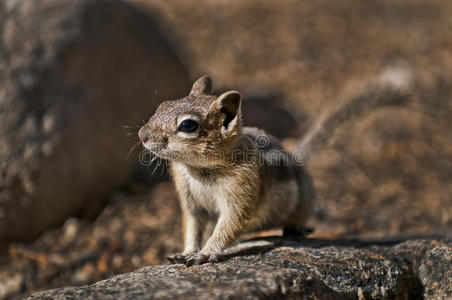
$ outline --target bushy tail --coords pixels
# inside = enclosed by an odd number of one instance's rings
[[[317,152],[327,145],[338,129],[347,124],[378,108],[388,106],[399,106],[407,103],[411,98],[405,86],[402,86],[390,80],[388,81],[381,81],[375,85],[375,83],[366,88],[364,93],[345,102],[335,110],[328,111],[322,115],[313,127],[308,131],[295,148],[296,153],[302,153],[304,163]]]

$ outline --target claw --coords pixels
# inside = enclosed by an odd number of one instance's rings
[[[199,253],[194,253],[187,256],[186,262],[185,262],[187,266],[200,265],[205,263],[208,262],[210,255],[205,255],[201,253],[197,252]]]
[[[167,259],[171,264],[186,264],[187,266],[200,265],[207,263],[218,263],[221,259],[222,258],[221,254],[214,254],[206,255],[198,252],[196,253],[186,254],[182,254],[178,253],[168,256]]]
[[[221,260],[222,256],[219,254],[211,254],[209,258],[208,257],[208,262],[211,263],[217,263]]]

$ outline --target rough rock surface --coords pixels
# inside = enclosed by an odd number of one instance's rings
[[[30,299],[208,299],[300,298],[313,299],[421,299],[425,297],[452,297],[452,240],[427,240],[364,242],[309,239],[298,241],[283,240],[278,237],[270,237],[246,241],[230,249],[228,259],[218,264],[209,264],[187,268],[183,265],[166,265],[146,267],[131,273],[120,275],[88,286],[63,288],[47,291],[33,295]]]
[[[127,160],[126,156],[134,140],[126,137],[127,133],[134,130],[140,119],[148,116],[162,99],[185,94],[190,85],[186,70],[172,53],[151,20],[132,6],[121,1],[85,0],[80,1],[60,0],[26,1],[9,0],[0,2],[0,244],[12,240],[30,240],[47,228],[62,222],[71,215],[88,215],[98,212],[105,197],[110,191],[123,183],[137,162],[136,156]],[[126,130],[121,126],[132,126]]]

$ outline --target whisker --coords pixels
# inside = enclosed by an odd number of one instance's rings
[[[163,176],[163,174],[166,168],[164,167],[166,166],[162,166],[162,168],[160,169],[162,169],[160,173],[160,176]],[[166,163],[164,162],[163,162],[162,165]]]
[[[150,164],[154,162],[158,157],[156,156],[151,152],[150,151],[150,155],[154,155],[154,156],[149,163]]]
[[[131,126],[124,124],[120,124],[121,127],[128,129],[133,129],[134,127],[135,126]]]
[[[150,167],[151,165],[157,158],[153,152],[149,151],[147,152],[151,158],[150,160],[145,162],[145,167]]]
[[[130,159],[129,158],[131,154],[141,142],[139,141],[133,145],[129,151],[126,157],[126,159]]]
[[[158,168],[160,160],[159,160],[156,165],[151,175],[152,176],[153,176],[155,172]]]

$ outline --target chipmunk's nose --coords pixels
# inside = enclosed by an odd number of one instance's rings
[[[138,133],[139,139],[140,139],[142,143],[146,143],[149,139],[149,136],[148,131],[146,127],[147,126],[143,126],[139,131]]]

